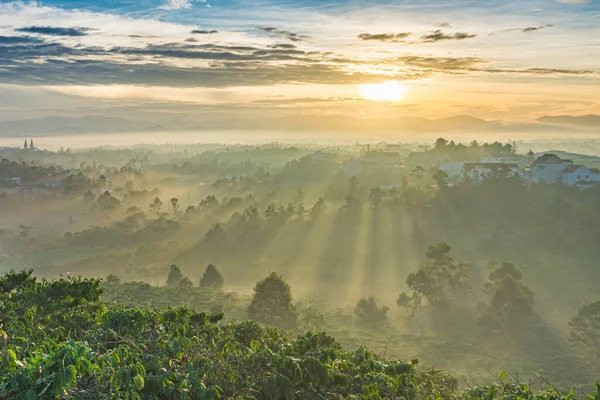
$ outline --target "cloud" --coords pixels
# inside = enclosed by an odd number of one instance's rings
[[[591,2],[591,0],[555,0],[560,3],[575,4],[583,4]]]
[[[219,32],[216,30],[192,30],[191,33],[194,34],[204,34],[202,35],[209,34],[216,34]]]
[[[443,23],[439,23],[435,25],[436,27],[441,28],[450,28],[451,30],[452,26],[450,23],[444,22]]]
[[[294,49],[298,48],[293,44],[283,43],[277,43],[275,44],[267,46],[270,48],[279,49]]]
[[[321,103],[325,102],[330,103],[339,103],[355,101],[361,101],[365,100],[361,98],[343,97],[333,97],[323,98],[308,97],[304,98],[291,98],[269,99],[254,100],[253,103],[258,104],[272,104],[274,105],[279,104],[283,105],[285,104],[308,103]]]
[[[52,36],[64,36],[77,37],[86,36],[88,31],[91,29],[87,28],[64,28],[60,27],[40,26],[31,26],[29,27],[19,28],[15,31],[21,32],[38,34]]]
[[[306,35],[299,35],[293,32],[288,31],[279,29],[274,27],[257,27],[256,29],[263,32],[270,34],[271,37],[276,37],[296,42],[304,41],[310,37]]]
[[[533,27],[529,27],[521,28],[520,30],[525,33],[537,31],[551,27],[554,25],[548,24],[545,25]]]
[[[591,70],[579,69],[539,68],[511,69],[483,67],[490,62],[477,57],[465,57],[461,58],[447,57],[429,57],[410,55],[405,55],[395,60],[409,67],[433,70],[444,73],[459,73],[476,72],[494,74],[533,75],[542,76],[550,76],[554,75],[561,76],[581,76],[600,77],[600,72]]]
[[[426,35],[421,36],[420,38],[423,42],[428,43],[449,40],[463,40],[473,38],[477,36],[476,34],[472,34],[461,32],[452,33],[452,34],[445,33],[438,29]]]
[[[187,8],[191,8],[193,5],[193,3],[203,2],[203,3],[207,0],[167,0],[166,3],[158,7],[160,9],[168,11],[178,10]]]
[[[356,36],[360,39],[364,41],[370,41],[393,42],[397,42],[411,35],[411,33],[409,32],[396,33],[398,34],[390,33],[372,34],[366,33],[362,33]]]
[[[444,71],[454,71],[472,69],[478,65],[487,62],[479,58],[475,57],[456,58],[450,57],[428,57],[407,55],[398,58],[397,61],[409,66],[413,67],[439,70]]]
[[[5,45],[20,45],[39,44],[44,43],[44,40],[35,37],[25,36],[0,36],[0,46]]]

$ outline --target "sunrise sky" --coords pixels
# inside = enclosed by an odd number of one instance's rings
[[[0,1],[0,121],[55,115],[79,116],[93,114],[152,120],[218,118],[320,114],[342,114],[366,118],[403,116],[442,117],[467,114],[482,118],[521,121],[545,115],[600,113],[600,0],[567,0],[415,0],[362,2],[352,1],[124,0],[50,0],[34,2]]]

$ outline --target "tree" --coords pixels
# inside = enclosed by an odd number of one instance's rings
[[[312,219],[314,219],[320,215],[325,209],[326,208],[324,199],[321,197],[319,197],[315,204],[312,207],[309,212],[311,220]]]
[[[139,214],[143,212],[141,208],[135,205],[133,205],[128,208],[126,212],[128,216],[133,216]]]
[[[183,277],[178,284],[180,288],[191,288],[193,287],[193,283],[189,277]]]
[[[383,190],[378,186],[372,189],[371,190],[369,195],[371,202],[371,204],[373,208],[377,208],[382,201],[385,193],[384,194]]]
[[[103,195],[99,196],[96,202],[100,209],[107,210],[112,210],[118,207],[121,203],[118,199],[114,198],[109,191],[105,191]]]
[[[180,210],[179,199],[174,197],[170,199],[170,201],[174,215],[177,216],[180,214]]]
[[[213,264],[209,264],[206,269],[200,281],[200,287],[205,288],[210,288],[216,290],[220,290],[223,288],[224,280],[223,276],[221,274]]]
[[[83,200],[85,203],[90,204],[94,202],[96,198],[94,194],[90,191],[89,191],[84,195]]]
[[[435,142],[435,146],[434,144],[435,149],[443,149],[447,146],[448,142],[446,139],[442,138],[438,138]]]
[[[412,294],[401,293],[397,300],[397,305],[408,310],[410,318],[417,317],[418,336],[422,331],[422,313],[426,303],[438,308],[448,304],[452,291],[470,288],[470,280],[465,262],[455,262],[450,254],[452,248],[445,242],[440,242],[434,245],[430,245],[425,255],[427,261],[419,266],[416,271],[408,275],[406,282]]]
[[[155,197],[153,201],[149,206],[157,215],[159,214],[161,209],[163,205],[163,203],[159,197]]]
[[[295,329],[297,322],[297,313],[296,308],[292,304],[291,288],[279,275],[274,272],[265,278],[257,283],[254,289],[254,295],[248,309],[248,318],[262,323],[277,326],[284,329]]]
[[[593,374],[596,375],[596,366],[598,355],[600,355],[600,300],[583,306],[579,309],[576,316],[572,317],[568,323],[571,329],[570,339],[576,349],[581,351],[581,353],[590,355],[592,364]]]
[[[205,240],[206,242],[210,242],[219,243],[224,241],[226,237],[226,234],[220,224],[216,224],[211,228],[209,229],[205,235]]]
[[[444,171],[440,169],[438,169],[433,176],[433,178],[438,186],[439,187],[447,187],[448,185],[448,174]]]
[[[120,284],[121,282],[121,278],[117,277],[119,276],[113,275],[112,274],[107,276],[106,281],[105,279],[106,284]]]
[[[21,225],[19,235],[23,241],[25,241],[30,237],[31,231],[34,228],[30,226]]]
[[[525,317],[531,314],[534,301],[534,292],[527,286],[522,283],[522,273],[513,262],[503,261],[500,265],[494,268],[490,274],[488,280],[484,285],[484,293],[488,296],[489,301],[487,313],[480,319],[480,324],[489,328],[496,328],[509,327],[517,324]]]
[[[179,267],[174,264],[172,266],[171,264],[169,275],[168,273],[167,284],[169,286],[173,286],[177,285],[182,281],[183,277],[183,276]]]
[[[387,320],[387,313],[390,308],[384,305],[380,307],[377,304],[377,300],[373,297],[367,298],[369,299],[364,298],[360,299],[355,307],[354,311],[357,316],[363,323],[372,324],[381,324]]]

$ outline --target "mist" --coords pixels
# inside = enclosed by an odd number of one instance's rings
[[[426,364],[449,370],[466,382],[490,381],[502,369],[534,380],[539,375],[559,385],[586,384],[596,362],[572,344],[569,322],[583,305],[597,301],[598,218],[595,212],[600,187],[593,182],[570,185],[529,180],[526,173],[543,154],[553,154],[594,171],[600,164],[598,141],[554,140],[485,143],[443,140],[399,143],[368,142],[344,144],[333,135],[316,142],[294,140],[295,144],[265,143],[268,138],[220,133],[216,134],[136,134],[34,137],[36,149],[20,149],[14,139],[1,139],[16,146],[0,149],[0,272],[32,268],[37,277],[80,276],[105,280],[104,299],[132,305],[187,306],[202,310],[223,311],[227,321],[244,320],[257,282],[274,272],[289,285],[298,319],[292,330],[324,330],[352,349],[363,345],[395,358],[406,359],[417,356]],[[519,293],[503,300],[504,311],[495,304],[502,291],[494,276],[508,273]],[[434,276],[441,267],[447,275],[429,292],[413,284],[420,270]],[[214,266],[223,279],[217,292],[201,285],[208,264]],[[496,163],[492,172],[472,178],[469,168],[481,162]],[[457,163],[464,163],[458,172],[446,168]],[[507,173],[510,164],[522,173]]]

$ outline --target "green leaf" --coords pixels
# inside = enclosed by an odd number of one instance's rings
[[[133,380],[134,382],[134,386],[138,391],[143,389],[144,387],[144,378],[140,375],[136,375]]]
[[[37,400],[37,395],[36,393],[33,389],[29,389],[26,393],[26,399],[29,400]]]

